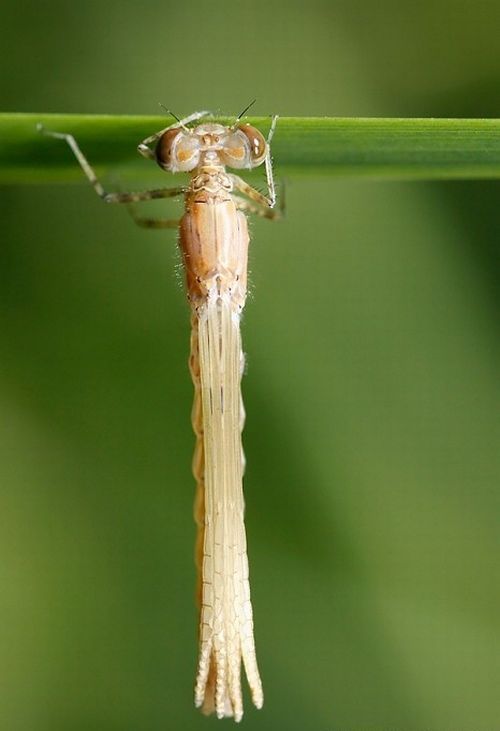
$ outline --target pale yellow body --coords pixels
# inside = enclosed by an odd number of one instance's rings
[[[274,219],[275,194],[269,145],[278,117],[273,117],[267,142],[257,128],[239,122],[247,107],[230,128],[214,123],[200,124],[193,128],[185,126],[207,115],[206,111],[194,113],[144,139],[138,146],[139,153],[170,173],[191,172],[189,188],[165,188],[139,192],[106,192],[72,134],[45,131],[39,124],[40,131],[67,142],[97,194],[108,203],[131,203],[186,194],[186,212],[181,221],[180,240],[186,272],[188,295],[192,310],[192,329],[190,367],[195,387],[192,420],[197,439],[193,465],[197,486],[195,517],[198,527],[197,547],[198,591],[200,610],[200,648],[194,700],[207,713],[215,711],[219,717],[232,716],[239,722],[243,713],[241,686],[241,664],[243,660],[254,704],[260,709],[263,702],[262,686],[256,662],[247,560],[242,483],[244,460],[241,443],[244,414],[240,386],[244,362],[240,338],[240,315],[245,302],[247,282],[248,229],[242,209]],[[267,197],[234,174],[226,174],[224,165],[238,169],[249,169],[265,163],[268,192]],[[148,228],[170,228],[178,223],[168,219],[140,218],[129,208],[136,222]]]
[[[240,385],[244,361],[240,336],[240,314],[245,303],[247,280],[247,256],[249,239],[246,218],[237,208],[231,194],[232,182],[221,166],[200,168],[186,197],[186,212],[181,221],[180,240],[186,272],[188,292],[192,310],[192,326],[190,368],[195,388],[192,422],[197,439],[193,464],[197,487],[195,518],[198,525],[197,560],[199,576],[200,628],[200,649],[194,701],[207,712],[215,711],[219,717],[234,715],[236,721],[242,718],[241,664],[243,660],[254,703],[259,708],[263,702],[262,687],[256,662],[245,533],[242,477],[244,466],[241,438],[244,416]]]

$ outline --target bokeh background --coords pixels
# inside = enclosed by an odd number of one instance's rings
[[[496,182],[405,183],[292,176],[288,181],[287,217],[282,223],[252,222],[252,291],[243,327],[249,369],[244,381],[247,519],[258,653],[266,694],[264,710],[255,712],[247,698],[244,725],[249,729],[484,731],[499,729],[498,452],[498,259],[500,185]],[[190,414],[192,390],[187,368],[189,314],[184,299],[174,233],[138,230],[121,209],[104,207],[83,180],[81,185],[4,187],[1,192],[1,439],[0,726],[7,731],[149,731],[214,728],[219,722],[201,717],[191,706],[196,656]],[[400,2],[367,0],[214,2],[2,0],[0,102],[3,111],[155,114],[161,101],[181,115],[202,107],[235,114],[256,95],[255,114],[362,116],[500,116],[500,4],[494,0]]]

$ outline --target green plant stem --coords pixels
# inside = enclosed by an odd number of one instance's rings
[[[500,119],[394,119],[372,118],[285,118],[280,118],[273,143],[273,153],[278,175],[299,176],[306,174],[341,175],[399,179],[500,178]],[[136,145],[146,136],[166,125],[170,121],[163,116],[129,116],[2,113],[0,117],[0,183],[43,183],[84,180],[71,152],[63,142],[39,134],[36,129],[37,122],[41,122],[50,130],[73,133],[86,155],[99,172],[115,170],[138,177],[150,175],[151,167],[137,155]],[[246,120],[266,132],[269,126],[269,118],[251,117]],[[223,123],[232,123],[234,119],[216,118]]]

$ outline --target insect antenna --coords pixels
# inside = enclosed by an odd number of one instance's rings
[[[254,105],[257,100],[256,98],[250,102],[237,117],[233,125],[233,127],[235,127],[248,110]]]
[[[189,129],[176,114],[169,109],[163,104],[159,103],[160,108],[162,108],[166,113],[174,118],[180,125],[184,130],[189,132],[190,130]]]

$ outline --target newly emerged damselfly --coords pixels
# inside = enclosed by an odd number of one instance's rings
[[[247,261],[249,238],[245,211],[269,218],[277,218],[270,146],[277,118],[273,117],[267,141],[255,127],[241,122],[241,115],[230,127],[211,122],[197,123],[209,112],[196,112],[148,137],[139,144],[138,151],[169,173],[188,172],[191,177],[187,186],[129,193],[105,191],[73,135],[38,128],[45,134],[66,141],[98,195],[106,202],[132,204],[153,199],[184,196],[185,212],[180,221],[139,217],[131,210],[136,223],[149,228],[179,228],[181,249],[192,316],[191,349],[189,364],[195,390],[192,419],[196,440],[193,469],[196,481],[195,518],[198,528],[197,542],[198,594],[200,610],[198,667],[195,688],[195,703],[208,713],[215,711],[218,717],[233,716],[237,722],[242,718],[241,665],[243,661],[253,701],[259,709],[263,703],[263,690],[256,659],[245,530],[242,479],[244,464],[241,436],[245,416],[240,387],[244,363],[240,332],[240,320],[247,293]],[[265,163],[267,196],[225,168],[251,169]]]

